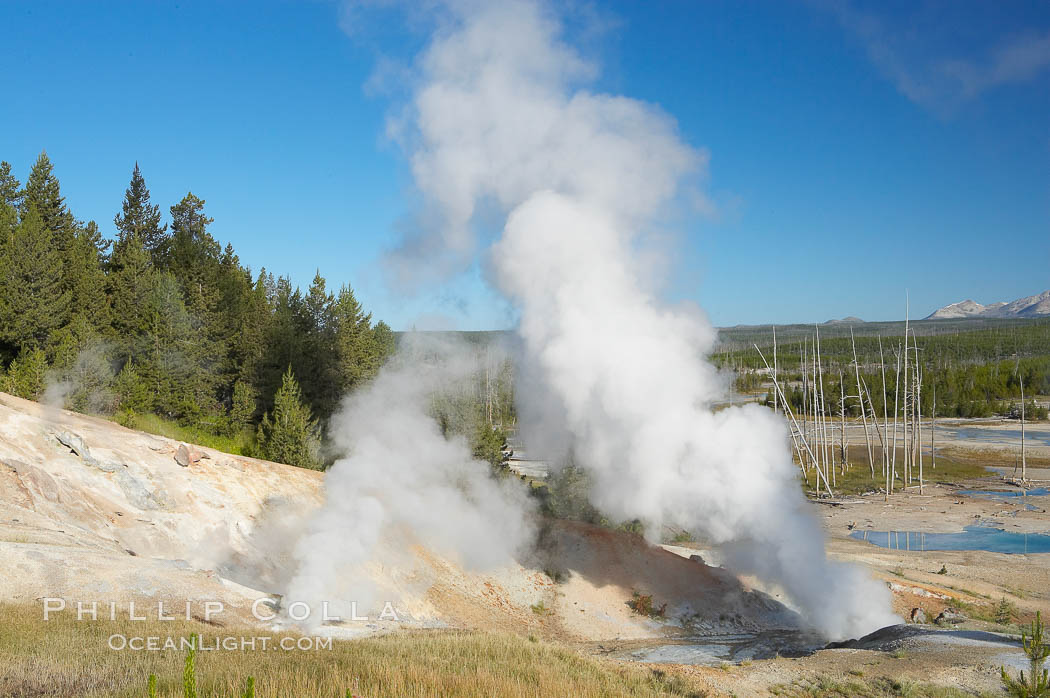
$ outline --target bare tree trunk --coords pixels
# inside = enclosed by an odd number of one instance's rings
[[[804,339],[804,343],[800,341],[800,358],[802,402],[802,413],[803,423],[802,430],[804,435],[808,436],[808,381],[807,360],[808,340]]]
[[[901,347],[899,343],[896,354],[897,360],[895,376],[895,408],[892,445],[891,472],[891,483],[897,476],[895,465],[896,465],[897,438],[898,430],[899,401],[900,379]]]
[[[859,373],[859,365],[857,357],[853,329],[851,326],[851,341],[853,353],[858,394],[860,405],[870,470],[873,480],[875,476],[873,456],[873,449],[868,428],[862,388]]]
[[[824,449],[825,467],[830,465],[830,455],[831,444],[828,439],[826,411],[826,404],[824,391],[822,365],[820,353],[819,328],[815,324],[816,354],[820,395],[820,413],[822,429],[822,437]],[[836,485],[835,471],[834,467],[830,467],[832,485]]]
[[[931,468],[936,469],[935,429],[936,429],[936,382],[933,385],[931,417]]]
[[[862,381],[865,395],[866,394],[870,411],[873,417],[872,423],[873,423],[879,441],[881,453],[880,454],[880,459],[884,460],[885,446],[885,442],[879,424],[876,411],[871,398],[870,391],[866,385],[866,381]]]
[[[810,384],[812,415],[812,442],[816,448],[817,462],[817,468],[823,472],[827,476],[826,470],[824,470],[825,462],[823,456],[823,449],[820,441],[819,416],[819,393],[817,389],[816,376],[817,372],[816,367],[816,355],[815,348],[811,355],[811,369]]]
[[[889,433],[887,388],[885,364],[881,336],[878,336],[883,394],[884,418],[884,429],[886,436],[882,447],[884,466],[884,473],[886,480],[886,485],[885,496],[887,502],[891,490],[892,484],[890,473],[890,466],[889,457],[885,447],[889,439]]]
[[[777,360],[777,346],[775,324],[772,326],[773,338],[773,364],[772,375],[775,384],[777,380],[778,365]],[[778,412],[778,392],[774,391],[773,399],[774,401],[774,413]]]
[[[923,373],[920,369],[916,339],[913,335],[913,342],[915,349],[916,362],[915,371],[915,377],[916,395],[915,399],[916,411],[916,421],[915,446],[918,463],[919,493],[923,494],[924,483],[923,478],[923,461],[921,449],[921,401],[922,379]]]
[[[493,427],[493,410],[492,389],[490,371],[490,359],[488,350],[486,347],[485,358],[485,364],[486,402],[489,427]]]
[[[903,461],[904,480],[906,486],[911,484],[911,472],[909,430],[909,373],[908,352],[910,303],[908,294],[906,291],[906,320],[904,336],[904,353],[903,358],[904,366],[902,412],[902,435],[904,463]]]
[[[817,454],[820,466],[826,478],[831,477],[834,485],[834,473],[829,471],[826,444],[822,429],[823,421],[820,386],[818,374],[819,353],[815,342],[812,358],[813,363],[811,381],[813,397],[813,434],[817,449]]]
[[[1022,481],[1027,482],[1026,465],[1025,440],[1025,400],[1023,384],[1023,379],[1018,372],[1021,396],[1021,455]]]
[[[796,431],[798,431],[801,437],[802,443],[809,455],[816,461],[816,457],[801,431],[793,412],[777,381],[773,381],[776,389],[780,394],[782,401]],[[827,489],[829,496],[834,496],[831,487],[828,483],[826,475],[817,468],[818,480],[823,476],[825,486]],[[755,347],[767,368],[769,370],[769,365],[761,351],[757,346]]]
[[[842,463],[842,472],[844,476],[848,465],[848,454],[846,437],[845,410],[844,376],[840,369],[840,443]]]

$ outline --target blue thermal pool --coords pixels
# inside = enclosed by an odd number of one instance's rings
[[[879,531],[859,530],[851,533],[849,537],[860,540],[885,548],[919,551],[955,550],[959,551],[976,550],[1013,554],[1040,553],[1050,552],[1050,535],[1009,532],[989,526],[972,525],[957,533],[928,533],[912,531]]]
[[[954,428],[949,426],[945,428],[954,432],[954,438],[967,440],[1020,443],[1020,430],[1005,429],[962,427]],[[1037,445],[1050,446],[1050,432],[1031,430],[1026,433],[1025,438],[1028,443]]]

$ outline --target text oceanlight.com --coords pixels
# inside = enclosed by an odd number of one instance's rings
[[[253,637],[229,636],[206,638],[198,637],[129,636],[122,634],[113,634],[108,639],[108,648],[117,651],[187,651],[194,648],[199,651],[265,651],[269,650],[302,651],[332,650],[332,637],[257,636]]]

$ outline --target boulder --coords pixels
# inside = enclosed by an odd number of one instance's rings
[[[947,623],[954,624],[960,623],[967,620],[967,616],[950,608],[946,608],[938,615],[935,621],[936,623],[941,624]]]
[[[70,449],[73,453],[82,458],[86,458],[90,457],[90,452],[80,436],[69,432],[64,431],[55,433],[55,438],[63,445]]]
[[[90,451],[83,439],[77,434],[67,431],[62,431],[54,434],[57,441],[83,460],[86,464],[97,467],[106,472],[113,472],[121,466],[121,464],[102,462],[95,458]]]
[[[187,467],[192,464],[196,464],[203,459],[210,459],[209,455],[193,447],[186,444],[180,444],[176,452],[174,457],[177,463],[183,467]]]
[[[920,624],[928,622],[927,617],[924,611],[920,606],[915,608],[911,609],[910,615],[910,619],[912,623],[920,623]]]

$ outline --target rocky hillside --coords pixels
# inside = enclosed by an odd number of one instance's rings
[[[1043,293],[1019,299],[1009,303],[999,302],[983,305],[972,300],[966,300],[948,305],[935,311],[924,319],[954,319],[974,317],[1009,318],[1025,318],[1050,316],[1050,290]]]

